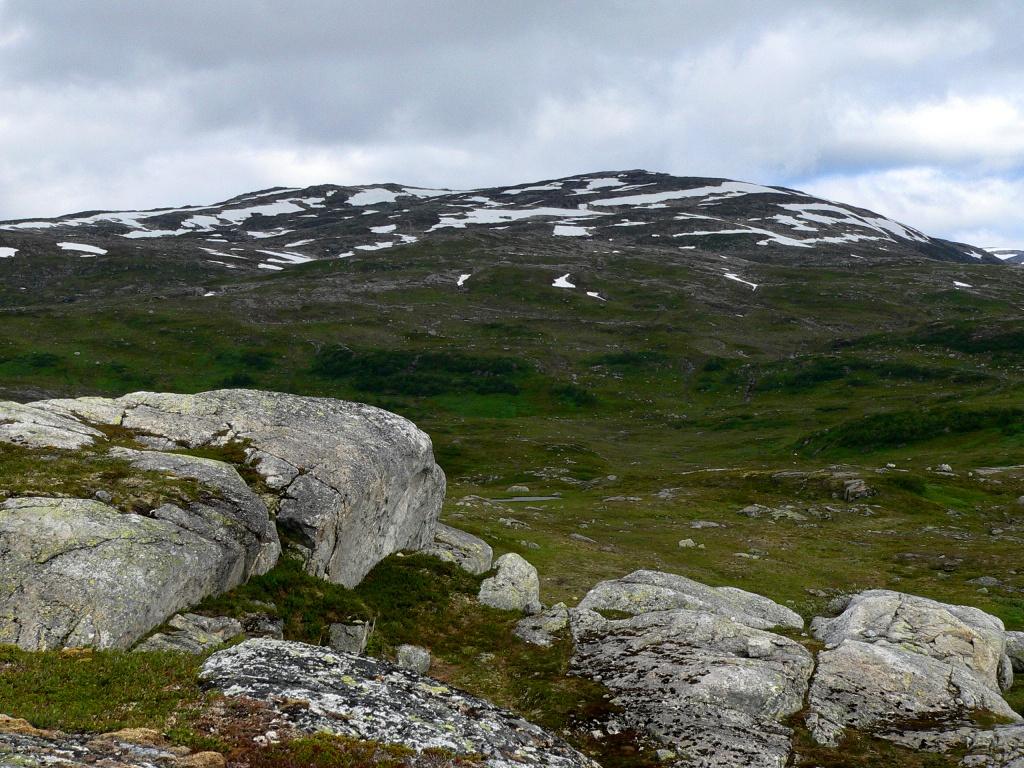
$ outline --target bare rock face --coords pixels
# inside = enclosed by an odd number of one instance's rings
[[[765,630],[780,626],[802,629],[804,625],[803,618],[793,611],[763,596],[730,587],[711,587],[679,575],[654,571],[639,570],[619,579],[602,582],[591,589],[580,603],[578,607],[593,610],[614,610],[634,614],[678,608],[711,613],[732,619],[745,626]]]
[[[166,651],[182,653],[199,654],[211,649],[241,635],[244,630],[243,626],[238,620],[228,617],[210,617],[189,613],[176,615],[168,621],[169,631],[156,633],[137,645],[133,650],[137,652]]]
[[[226,390],[189,395],[134,393],[117,399],[87,398],[21,404],[0,402],[0,440],[30,448],[87,449],[129,462],[134,468],[197,481],[210,492],[187,504],[166,504],[140,514],[127,514],[96,501],[65,499],[15,499],[5,502],[0,521],[0,639],[31,650],[64,646],[126,647],[173,614],[273,567],[281,546],[265,501],[246,485],[234,467],[223,462],[168,452],[203,447],[243,446],[247,460],[279,498],[277,519],[299,542],[309,573],[352,587],[381,559],[401,549],[419,549],[431,542],[445,487],[444,475],[434,461],[429,437],[405,419],[374,407],[332,400],[243,390]],[[153,451],[111,446],[100,426],[116,426]]]
[[[677,764],[705,768],[783,768],[791,756],[791,730],[780,722],[801,709],[814,663],[809,652],[793,640],[748,626],[714,613],[682,609],[647,612],[622,620],[607,620],[595,611],[577,608],[570,613],[575,650],[571,664],[574,672],[603,683],[613,694],[612,702],[621,706],[628,726],[647,732],[684,759]]]
[[[1024,672],[1024,632],[1006,632],[1006,651],[1007,655],[1011,661],[1012,668],[1014,672]]]
[[[526,617],[519,621],[515,627],[514,634],[525,642],[544,647],[549,647],[556,641],[556,636],[565,631],[569,625],[569,611],[564,603],[559,603],[538,614]]]
[[[281,718],[299,731],[329,733],[406,746],[418,752],[437,747],[459,754],[478,754],[488,768],[597,768],[596,764],[541,728],[497,707],[386,661],[354,656],[300,643],[257,638],[214,654],[204,664],[201,676],[205,683],[229,696],[242,696],[261,701],[278,710]],[[281,706],[281,702],[306,702],[305,706]]]

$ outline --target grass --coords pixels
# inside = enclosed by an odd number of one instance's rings
[[[197,676],[202,657],[170,653],[132,653],[117,651],[53,651],[30,653],[0,645],[0,701],[5,714],[26,719],[38,728],[85,732],[107,732],[124,728],[147,727],[162,729],[186,722],[197,713],[208,698],[198,687]]]

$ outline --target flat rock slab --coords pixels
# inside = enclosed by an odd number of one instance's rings
[[[418,751],[437,747],[460,754],[482,754],[483,764],[492,768],[519,768],[539,765],[548,768],[597,768],[596,764],[544,730],[508,712],[438,682],[382,660],[359,657],[301,643],[256,638],[212,655],[203,666],[201,680],[228,695],[255,699],[277,709],[284,700],[290,705],[280,710],[281,717],[299,730],[311,732],[325,732],[405,746]]]
[[[578,607],[593,610],[613,610],[634,614],[678,608],[715,614],[754,628],[767,630],[778,626],[800,629],[804,627],[804,620],[799,614],[763,596],[732,587],[711,587],[679,575],[654,571],[639,570],[619,579],[601,582],[589,591]]]
[[[95,425],[116,425],[146,436],[151,444],[192,448],[240,443],[246,447],[248,459],[270,487],[281,494],[278,523],[288,527],[304,548],[308,572],[351,588],[382,558],[402,549],[421,549],[431,543],[445,488],[445,476],[434,460],[429,437],[404,418],[377,408],[349,402],[251,390],[221,390],[190,395],[138,392],[117,399],[89,398],[42,401],[28,404],[0,403],[0,439],[32,447],[75,448],[105,442]]]
[[[612,702],[622,708],[622,719],[631,727],[655,737],[679,756],[678,765],[693,768],[782,768],[790,760],[792,731],[779,722],[802,709],[813,662],[810,653],[795,641],[714,614],[681,609],[651,612],[620,620],[607,620],[594,611],[576,608],[570,612],[575,651],[570,664],[573,672],[603,683],[613,694]]]

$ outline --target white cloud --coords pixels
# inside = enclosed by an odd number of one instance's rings
[[[526,0],[501,8],[474,0],[449,0],[443,5],[397,0],[370,6],[315,0],[285,5],[200,0],[68,3],[0,0],[0,218],[37,216],[91,208],[136,208],[218,200],[259,187],[330,182],[348,184],[391,181],[454,188],[507,184],[590,171],[635,168],[795,185],[808,178],[837,198],[876,202],[881,211],[940,235],[986,230],[1016,238],[1015,217],[1001,217],[1000,193],[1020,202],[1018,178],[1024,175],[1024,61],[1018,53],[1024,6],[1012,0],[971,2],[844,0],[821,4],[779,0],[722,0],[716,4],[649,0],[639,12],[634,2]]]
[[[868,208],[929,233],[940,234],[950,239],[981,246],[1024,247],[1024,179],[964,176],[935,168],[918,167],[842,176],[838,175],[802,181],[803,188],[819,196]]]

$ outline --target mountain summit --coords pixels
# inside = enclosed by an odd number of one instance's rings
[[[275,188],[239,196],[217,204],[141,211],[87,212],[46,219],[0,222],[0,257],[27,257],[39,252],[89,258],[126,253],[157,256],[170,254],[222,270],[280,270],[310,261],[370,255],[380,251],[398,255],[402,247],[420,241],[438,241],[469,233],[494,236],[509,242],[568,244],[604,253],[633,249],[673,252],[698,251],[738,256],[750,261],[826,263],[899,258],[923,258],[963,262],[998,262],[988,251],[930,236],[871,211],[820,199],[796,190],[723,179],[684,177],[636,170],[594,173],[503,187],[457,191],[390,184],[350,187],[323,185],[304,188]]]

